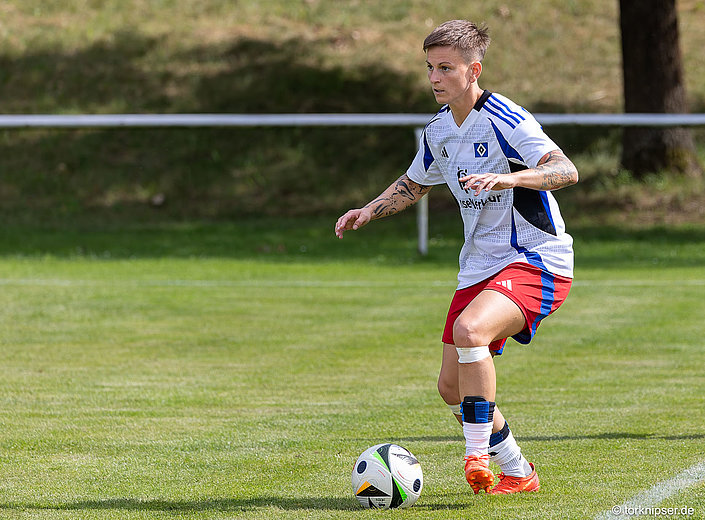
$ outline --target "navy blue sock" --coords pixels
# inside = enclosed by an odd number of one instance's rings
[[[510,432],[506,419],[504,425],[501,430],[492,434],[490,438],[490,447],[494,446],[494,445],[498,444],[507,438]]]
[[[505,419],[504,425],[501,430],[492,434],[490,438],[490,455],[496,455],[492,452],[491,447],[495,446],[503,441],[509,436],[510,430],[508,424]]]

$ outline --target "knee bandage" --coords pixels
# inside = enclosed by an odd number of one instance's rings
[[[458,355],[458,363],[473,363],[481,360],[491,356],[490,351],[488,346],[483,346],[479,347],[474,347],[466,348],[456,347]]]

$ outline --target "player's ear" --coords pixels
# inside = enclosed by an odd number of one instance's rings
[[[477,61],[474,61],[470,66],[470,70],[472,75],[472,81],[477,81],[482,71],[482,66],[481,62]]]

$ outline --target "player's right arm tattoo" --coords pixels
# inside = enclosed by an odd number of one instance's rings
[[[417,183],[412,180],[405,173],[402,176],[378,197],[364,207],[371,209],[373,219],[389,216],[399,212],[405,209],[416,202],[433,187],[431,186],[425,186]]]
[[[539,162],[537,166],[534,170],[542,176],[540,190],[554,190],[574,184],[578,181],[578,173],[574,164],[559,150],[555,150],[545,155]]]

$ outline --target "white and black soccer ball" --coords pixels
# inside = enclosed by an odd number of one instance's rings
[[[364,451],[357,460],[352,472],[352,486],[353,492],[360,503],[363,507],[385,509],[410,507],[416,502],[420,495],[423,487],[423,476],[420,463],[412,453],[399,445],[386,443],[373,446]]]

